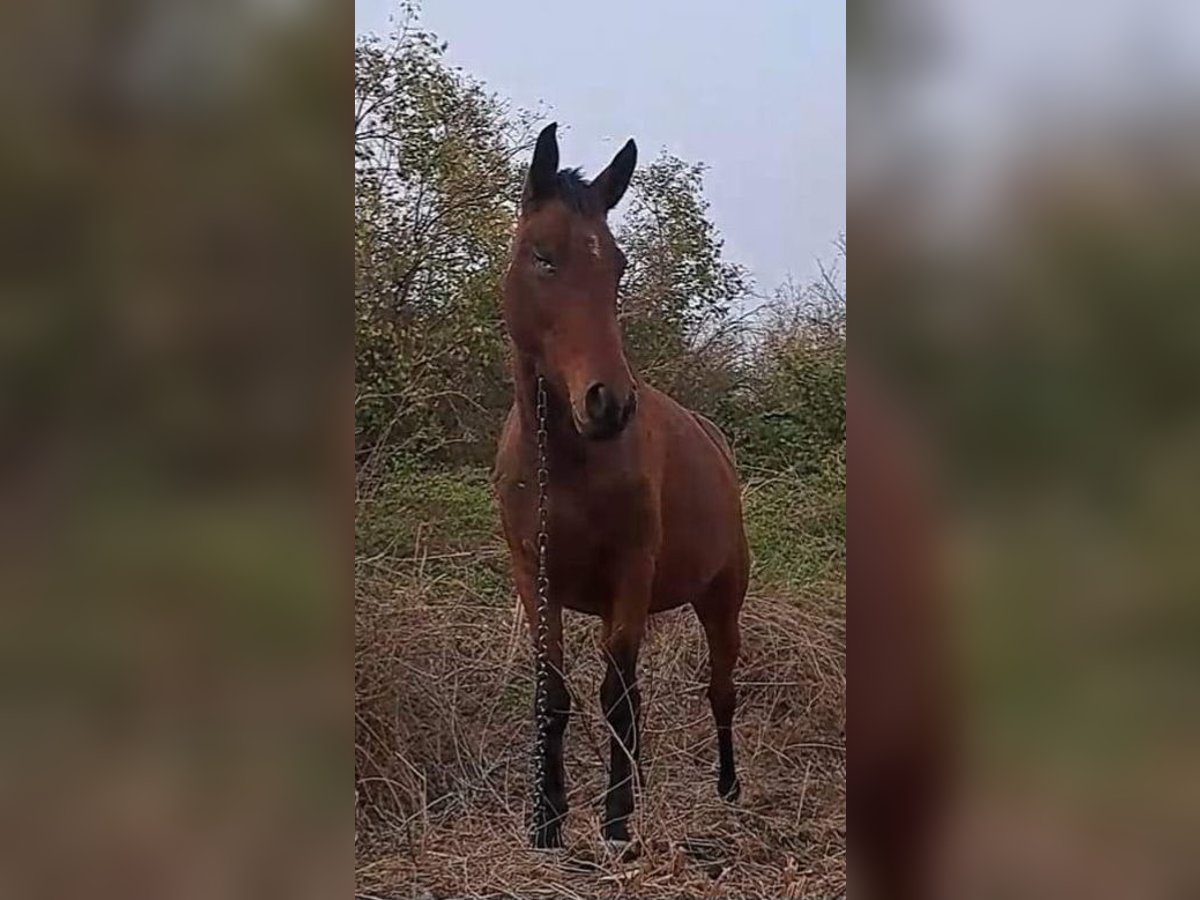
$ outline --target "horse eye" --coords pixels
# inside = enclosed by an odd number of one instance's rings
[[[547,274],[553,274],[555,270],[553,262],[547,257],[535,249],[532,252],[535,266],[538,270]]]

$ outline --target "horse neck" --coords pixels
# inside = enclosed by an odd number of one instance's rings
[[[583,454],[583,440],[574,427],[571,419],[567,399],[557,396],[547,381],[547,435],[550,452],[562,459],[580,459]],[[524,434],[528,436],[528,446],[536,449],[536,438],[539,426],[537,408],[537,374],[536,365],[531,357],[526,357],[514,348],[514,370],[515,400]]]

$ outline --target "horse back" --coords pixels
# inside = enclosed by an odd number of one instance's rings
[[[723,454],[732,468],[736,471],[736,458],[730,445],[722,432],[710,419],[695,411],[690,411],[693,416],[716,446]]]

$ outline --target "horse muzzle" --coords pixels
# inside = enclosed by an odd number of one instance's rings
[[[632,389],[623,397],[618,396],[613,389],[602,383],[592,383],[585,394],[583,408],[584,416],[575,415],[575,425],[582,436],[590,440],[609,440],[622,432],[634,416],[637,405],[637,391]]]

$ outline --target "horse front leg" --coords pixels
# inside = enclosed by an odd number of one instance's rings
[[[610,777],[605,799],[605,814],[601,835],[607,842],[624,843],[630,842],[630,822],[634,809],[634,783],[640,755],[639,722],[641,702],[637,679],[637,661],[649,607],[650,591],[649,569],[645,566],[636,576],[625,580],[623,589],[618,592],[604,621],[602,646],[607,662],[606,673],[601,686],[601,701],[610,733]]]
[[[570,715],[570,698],[564,679],[561,606],[548,602],[545,611],[545,643],[539,641],[539,614],[536,587],[535,566],[516,563],[513,573],[529,630],[533,654],[535,681],[533,708],[536,739],[532,759],[532,810],[529,824],[531,844],[537,849],[553,849],[563,846],[562,833],[567,811],[563,754],[564,737]],[[524,561],[518,555],[519,547],[513,547],[514,561]]]
[[[563,663],[561,607],[550,603],[546,610],[546,633],[543,666],[537,666],[538,646],[538,621],[536,613],[530,618],[535,654],[535,672],[540,670],[542,674],[536,681],[534,706],[535,728],[544,729],[544,740],[539,740],[534,761],[534,780],[535,790],[531,839],[536,849],[552,849],[564,846],[562,834],[567,812],[563,750],[565,733],[569,719],[571,701],[565,682]]]

